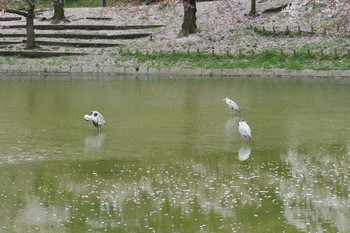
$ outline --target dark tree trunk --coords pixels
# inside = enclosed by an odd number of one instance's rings
[[[34,7],[30,7],[26,16],[26,29],[27,39],[27,43],[26,47],[29,49],[37,48],[35,40],[34,25],[34,20],[35,16],[34,11]]]
[[[105,7],[107,6],[107,0],[102,0],[102,6]]]
[[[64,12],[64,0],[55,0],[53,1],[54,9],[54,15],[52,19],[53,20],[52,23],[55,24],[59,23],[61,21],[66,20]]]
[[[256,0],[251,0],[251,9],[249,13],[249,16],[255,16],[256,14]]]
[[[31,49],[36,48],[37,46],[35,41],[34,24],[35,12],[35,8],[34,1],[31,1],[27,0],[28,6],[29,4],[29,9],[26,11],[7,9],[3,10],[6,12],[20,15],[26,18],[26,33],[27,39],[26,48]]]
[[[196,5],[196,0],[183,0],[184,10],[184,16],[183,20],[182,29],[178,35],[177,37],[180,38],[180,37],[189,36],[189,34],[195,33],[198,31],[196,23],[196,10],[197,12]]]

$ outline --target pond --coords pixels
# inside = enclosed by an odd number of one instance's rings
[[[0,106],[2,113],[0,124],[0,182],[2,187],[0,193],[0,231],[7,232],[193,232],[350,232],[350,81],[270,79],[172,78],[59,77],[46,76],[33,78],[23,77],[0,77]],[[107,122],[100,133],[82,117],[92,110],[97,110],[103,114]],[[252,141],[243,140],[237,130],[238,120],[244,118],[252,130]],[[241,114],[232,114],[223,100],[229,96],[240,106]]]

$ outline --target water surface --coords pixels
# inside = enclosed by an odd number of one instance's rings
[[[349,179],[350,153],[350,83],[346,81],[264,79],[128,78],[48,77],[1,77],[0,82],[0,106],[2,113],[0,124],[0,180],[2,188],[0,192],[0,225],[4,232],[213,232],[350,232],[350,183]],[[104,116],[108,124],[98,133],[91,124],[82,118],[92,110],[99,110]],[[245,119],[252,128],[253,141],[243,143],[236,127],[240,118]],[[228,96],[236,101],[242,111],[240,115],[232,115],[222,99]]]

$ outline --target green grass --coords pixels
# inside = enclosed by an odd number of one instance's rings
[[[101,7],[102,5],[101,1],[99,0],[65,0],[65,7],[68,8],[87,7],[93,8],[94,7]],[[45,0],[41,1],[37,1],[36,5],[37,9],[53,8],[51,0]],[[109,4],[109,5],[116,2],[115,0],[110,0],[106,2]]]
[[[304,69],[319,70],[350,70],[350,56],[346,53],[338,53],[337,59],[333,53],[328,53],[324,52],[322,55],[311,50],[301,50],[294,53],[284,53],[274,50],[267,50],[257,53],[246,51],[235,54],[215,54],[204,52],[154,52],[150,54],[146,54],[123,51],[118,54],[113,53],[111,56],[115,57],[115,65],[129,67],[170,68],[191,68],[214,69],[234,69],[238,68],[245,69],[249,68],[256,69],[289,69],[300,70]],[[31,59],[31,61],[35,60],[35,63],[42,64],[56,65],[68,61],[76,59],[76,57],[68,56],[64,57],[54,58],[48,63],[43,59]],[[5,56],[1,63],[10,65],[19,64],[26,64],[28,59],[15,56]],[[99,61],[103,63],[107,60],[102,57]],[[130,63],[131,60],[133,65],[123,65]]]
[[[101,7],[102,5],[101,0],[65,0],[65,7],[68,8],[88,7],[90,8],[97,7]],[[49,8],[53,8],[51,0],[43,0],[41,1],[37,1],[36,5],[37,9]],[[107,0],[107,6],[115,6],[118,2],[123,3],[128,3],[133,1],[131,0]]]
[[[69,8],[84,7],[101,7],[101,5],[102,5],[100,0],[65,0],[65,7]]]
[[[313,10],[319,11],[325,8],[327,8],[327,4],[325,3],[312,3],[313,7]]]
[[[255,33],[261,36],[268,37],[281,37],[279,38],[286,37],[296,37],[307,36],[311,36],[316,34],[316,32],[306,31],[298,31],[294,30],[293,32],[290,28],[280,29],[281,28],[270,29],[265,29],[264,27],[260,28],[256,27],[253,27],[252,30]]]
[[[121,61],[132,60],[130,59],[136,60],[139,66],[143,65],[148,67],[163,68],[179,67],[190,68],[213,68],[217,69],[250,68],[259,68],[272,69],[276,68],[283,69],[295,69],[299,70],[304,69],[329,70],[350,70],[350,57],[346,55],[339,56],[339,58],[335,58],[333,54],[325,54],[321,55],[308,51],[301,51],[289,54],[273,50],[268,50],[258,53],[247,52],[239,54],[217,54],[197,52],[177,52],[173,53],[155,52],[151,54],[146,54],[126,52],[122,52],[117,59]]]

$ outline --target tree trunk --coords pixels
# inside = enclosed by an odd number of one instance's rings
[[[102,0],[102,6],[105,7],[107,6],[107,0]]]
[[[197,12],[196,5],[196,0],[183,0],[184,10],[184,16],[183,20],[182,29],[178,35],[177,37],[180,38],[180,37],[189,36],[189,34],[195,33],[198,31],[196,23],[196,10]]]
[[[66,19],[64,13],[64,0],[55,0],[53,1],[54,9],[54,15],[52,19],[53,20],[52,23],[55,24],[59,23],[59,22],[64,20]]]
[[[35,40],[34,25],[34,20],[35,16],[34,11],[34,7],[30,7],[26,16],[26,27],[27,41],[26,48],[28,49],[32,49],[37,47],[36,44]]]
[[[27,38],[26,47],[28,49],[33,49],[37,47],[35,40],[34,26],[35,10],[35,0],[30,1],[30,0],[25,1],[28,3],[29,7],[27,11],[16,10],[10,9],[5,9],[4,12],[6,12],[20,15],[26,18],[26,34]]]
[[[255,16],[256,14],[256,0],[251,0],[251,9],[249,13],[249,16]]]

